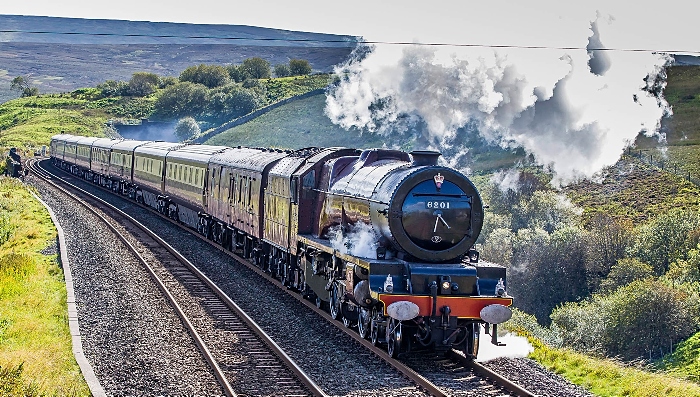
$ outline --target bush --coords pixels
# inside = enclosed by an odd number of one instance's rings
[[[231,80],[238,83],[242,82],[251,76],[247,74],[246,69],[241,65],[231,65],[225,68],[228,73]]]
[[[311,73],[312,69],[310,64],[307,60],[299,59],[293,59],[289,61],[289,69],[290,75],[295,76],[307,75]]]
[[[612,266],[608,275],[601,283],[600,290],[604,293],[609,293],[614,291],[621,287],[628,285],[635,281],[645,279],[653,276],[653,270],[651,266],[642,262],[635,258],[626,258],[619,260],[616,264]]]
[[[201,65],[189,67],[182,72],[179,79],[182,82],[190,82],[203,85],[209,88],[214,88],[226,85],[230,82],[229,73],[223,66],[215,65],[211,65],[199,64]]]
[[[284,64],[279,64],[274,67],[274,72],[276,77],[285,77],[290,76],[290,70],[288,65]]]
[[[508,279],[508,293],[516,297],[517,307],[536,316],[542,324],[548,324],[551,310],[565,302],[583,300],[588,294],[588,285],[586,276],[584,256],[585,247],[583,230],[571,226],[561,228],[550,234],[542,229],[520,229],[512,237],[512,251]]]
[[[153,73],[143,72],[135,72],[132,76],[128,84],[128,95],[137,96],[141,97],[151,95],[160,86],[161,82],[159,76]]]
[[[96,86],[98,90],[99,89],[101,93],[102,97],[123,96],[128,94],[128,83],[121,81],[108,80],[103,83]]]
[[[264,59],[257,57],[245,59],[241,67],[247,75],[255,79],[261,79],[270,78],[271,74],[270,63]]]
[[[200,128],[195,119],[191,117],[186,117],[179,120],[175,128],[175,134],[181,141],[185,141],[190,139],[196,136],[200,133]]]
[[[694,210],[674,209],[670,211],[660,214],[657,218],[642,226],[637,230],[634,243],[630,251],[631,255],[652,266],[657,275],[662,275],[668,270],[671,263],[680,260],[686,260],[688,252],[697,245],[697,234],[700,227],[700,211]]]
[[[671,344],[685,339],[697,331],[698,305],[698,292],[691,289],[677,288],[658,280],[643,279],[622,287],[610,294],[596,294],[590,299],[581,303],[567,303],[552,312],[552,325],[558,328],[564,344],[582,352],[596,352],[609,356],[619,356],[627,360],[643,358],[651,359],[661,357],[670,351]]]
[[[200,84],[196,84],[189,82],[183,82],[168,87],[163,90],[159,96],[154,106],[155,114],[165,118],[179,118],[189,116],[196,116],[205,110],[207,91],[206,87]]]

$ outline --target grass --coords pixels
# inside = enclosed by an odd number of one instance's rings
[[[664,126],[667,133],[667,140],[670,146],[681,144],[700,144],[700,66],[676,66],[668,69],[668,84],[664,92],[664,96],[672,107],[674,115],[671,119],[665,121]]]
[[[223,132],[209,139],[206,144],[216,145],[278,147],[276,148],[295,149],[312,146],[323,147],[341,146],[365,148],[382,147],[384,143],[383,137],[372,134],[361,135],[359,131],[355,130],[348,131],[332,123],[323,113],[325,102],[325,95],[316,95],[309,98],[295,101],[273,110],[246,123]]]
[[[267,100],[271,103],[294,96],[303,94],[310,91],[327,87],[332,77],[328,74],[317,74],[315,75],[297,76],[260,80],[266,89]]]
[[[660,368],[678,376],[686,378],[696,383],[700,384],[700,332],[679,344],[674,352],[663,360],[658,366]]]
[[[51,136],[63,132],[87,136],[98,136],[102,134],[103,126],[108,118],[107,114],[99,109],[86,109],[87,100],[73,98],[68,94],[63,95],[52,95],[36,97],[22,98],[7,102],[0,105],[0,147],[16,147],[27,149],[49,144]]]
[[[567,349],[557,349],[548,347],[534,338],[529,338],[535,349],[529,357],[537,361],[548,369],[563,376],[578,385],[601,397],[616,397],[620,396],[639,397],[700,397],[700,385],[670,375],[662,372],[653,372],[648,369],[625,365],[613,360],[605,360],[593,358]]]
[[[0,212],[6,215],[0,226],[4,230],[0,253],[0,384],[0,395],[39,395],[84,396],[90,394],[73,355],[67,315],[66,293],[62,270],[57,263],[55,255],[45,255],[40,252],[55,240],[56,233],[50,218],[44,207],[33,198],[21,183],[13,179],[0,177]]]

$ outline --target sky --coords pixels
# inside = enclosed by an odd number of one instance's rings
[[[563,184],[581,177],[592,177],[603,168],[614,163],[640,131],[664,141],[658,130],[661,117],[672,112],[663,98],[650,95],[643,86],[661,74],[669,59],[659,52],[700,55],[695,6],[687,0],[606,0],[572,1],[550,0],[492,1],[358,0],[339,2],[314,0],[276,1],[134,1],[26,0],[0,3],[0,14],[32,15],[169,22],[246,25],[300,31],[361,36],[367,41],[451,44],[446,46],[377,44],[366,58],[342,65],[335,71],[345,76],[338,88],[327,96],[326,113],[334,123],[388,136],[405,133],[420,123],[430,148],[450,153],[448,164],[469,173],[469,166],[460,162],[470,148],[460,146],[465,134],[479,134],[491,143],[507,148],[522,147],[541,164],[549,167]]]
[[[195,2],[178,0],[129,0],[113,1],[95,0],[87,2],[80,0],[25,0],[1,2],[0,14],[33,15],[66,17],[216,24],[237,24],[312,32],[357,35],[373,40],[522,45],[581,46],[581,37],[577,35],[571,25],[582,18],[587,19],[598,10],[612,14],[623,33],[611,44],[622,47],[673,50],[700,51],[700,44],[696,32],[696,10],[690,9],[692,3],[684,0],[648,1],[614,1],[475,1],[355,0],[351,2],[337,2],[322,0],[273,1],[269,0],[225,2],[218,0],[199,0]],[[194,3],[200,11],[191,9]]]

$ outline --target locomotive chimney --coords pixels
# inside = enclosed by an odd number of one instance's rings
[[[413,165],[420,166],[424,166],[437,165],[438,159],[441,155],[441,153],[436,151],[420,150],[415,150],[409,153],[411,154],[413,162]]]

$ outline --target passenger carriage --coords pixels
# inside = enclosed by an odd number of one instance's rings
[[[164,194],[159,200],[163,202],[160,207],[168,207],[167,213],[173,218],[193,228],[197,228],[199,221],[198,213],[206,212],[206,197],[205,190],[207,169],[212,156],[230,150],[229,146],[189,145],[167,152],[165,166]]]
[[[122,140],[111,146],[110,157],[107,178],[111,181],[112,189],[123,195],[127,195],[133,199],[136,197],[136,186],[133,182],[134,151],[137,147],[154,142],[152,141],[126,140]]]
[[[165,199],[165,187],[164,168],[166,165],[166,157],[169,152],[186,146],[181,143],[157,142],[151,142],[135,147],[134,153],[132,177],[132,181],[135,191],[135,199],[139,202],[146,204],[169,216],[174,216],[169,212],[175,209],[170,207]]]

